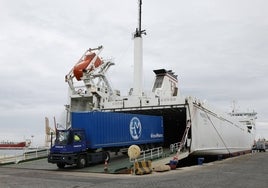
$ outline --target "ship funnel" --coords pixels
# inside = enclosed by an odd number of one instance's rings
[[[133,95],[136,96],[142,96],[142,92],[143,76],[143,45],[142,34],[146,34],[145,31],[146,30],[141,30],[141,10],[142,0],[139,0],[139,12],[138,27],[135,32],[134,35],[134,78]]]

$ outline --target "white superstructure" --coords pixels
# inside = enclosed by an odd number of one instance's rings
[[[154,70],[155,76],[154,84],[151,93],[146,95],[143,93],[142,82],[142,34],[145,34],[145,30],[141,30],[141,0],[139,6],[139,25],[134,34],[134,86],[130,91],[128,96],[120,96],[120,92],[112,89],[105,75],[109,67],[115,63],[99,58],[99,54],[103,47],[87,50],[86,52],[66,77],[66,81],[70,87],[70,103],[66,106],[67,112],[80,111],[90,111],[95,110],[128,113],[134,113],[163,116],[165,141],[164,145],[173,147],[180,151],[185,151],[189,154],[198,155],[209,155],[230,154],[250,151],[254,142],[256,113],[243,113],[243,119],[239,118],[235,113],[229,114],[221,112],[198,99],[194,97],[183,97],[180,93],[178,86],[178,79],[174,72],[164,69]],[[77,86],[77,81],[81,81],[82,85]],[[78,79],[75,82],[74,78]],[[69,122],[69,117],[66,121]]]

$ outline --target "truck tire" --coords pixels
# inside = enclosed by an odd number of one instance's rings
[[[105,152],[103,153],[103,157],[104,163],[105,161],[109,162],[110,160],[110,156],[109,152]]]
[[[61,169],[63,169],[65,167],[65,163],[57,163],[57,167]]]
[[[85,156],[82,155],[81,157],[80,155],[77,161],[77,168],[84,168],[86,165],[86,160]]]

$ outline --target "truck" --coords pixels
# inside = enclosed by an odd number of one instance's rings
[[[60,168],[63,168],[67,165],[76,165],[79,169],[92,164],[104,162],[109,160],[110,156],[109,152],[120,152],[118,151],[126,152],[128,147],[132,145],[139,145],[141,148],[158,146],[163,143],[164,139],[163,120],[163,116],[156,116],[135,114],[93,111],[86,112],[71,112],[71,127],[65,130],[56,130],[56,138],[54,143],[51,147],[47,162],[55,164]]]
[[[263,152],[261,151],[266,152],[266,141],[264,140],[258,140],[256,143],[256,150],[260,152]]]

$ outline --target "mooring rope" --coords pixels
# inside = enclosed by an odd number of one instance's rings
[[[207,117],[213,126],[215,130],[222,142],[229,153],[230,155],[231,153],[223,139],[220,134],[217,130],[214,124],[207,113],[206,112]]]

